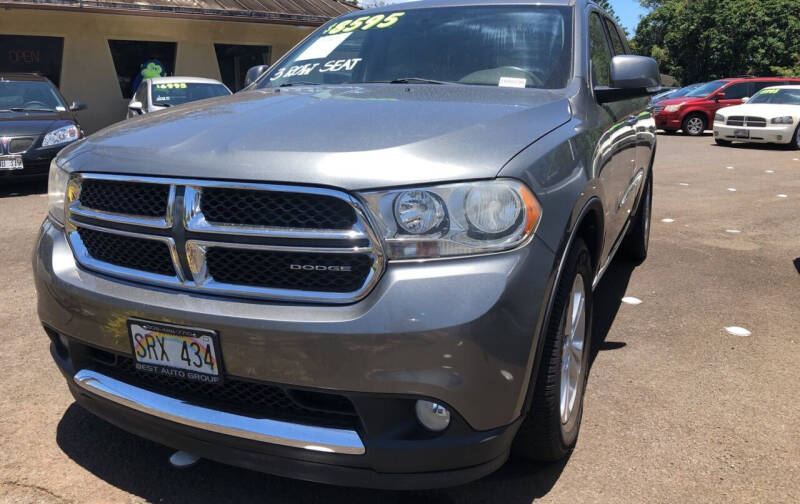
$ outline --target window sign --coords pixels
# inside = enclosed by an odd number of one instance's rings
[[[63,38],[59,37],[30,36],[20,35],[0,35],[0,72],[17,72],[42,74],[52,81],[55,85],[59,87],[63,50]]]

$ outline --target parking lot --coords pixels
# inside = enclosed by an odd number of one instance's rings
[[[239,502],[458,502],[637,502],[660,503],[707,502],[800,503],[800,407],[797,389],[800,358],[800,152],[771,147],[737,146],[729,148],[715,146],[711,135],[698,138],[660,135],[655,170],[653,219],[650,258],[640,267],[616,260],[598,287],[595,310],[594,362],[589,380],[583,424],[576,450],[564,464],[536,465],[512,461],[494,475],[469,485],[451,489],[409,493],[349,489],[289,480],[204,461],[191,470],[175,471],[166,463],[170,450],[121,431],[76,406],[48,353],[48,341],[37,320],[29,256],[47,203],[44,184],[0,185],[0,256],[4,273],[0,291],[0,355],[3,368],[0,390],[0,502]]]

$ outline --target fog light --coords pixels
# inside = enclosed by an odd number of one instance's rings
[[[426,428],[436,432],[444,430],[450,424],[450,412],[443,405],[429,401],[417,400],[415,408],[417,417],[420,423]]]
[[[783,139],[782,135],[777,135],[777,141],[782,141]]]

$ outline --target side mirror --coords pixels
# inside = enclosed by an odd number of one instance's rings
[[[743,97],[741,100],[742,104],[743,104],[747,103],[750,99],[750,97]]]
[[[713,97],[713,99],[717,101],[722,100],[723,100],[726,98],[726,94],[723,92],[717,92]]]
[[[634,55],[619,55],[612,58],[610,69],[611,87],[595,87],[594,92],[599,103],[604,103],[645,96],[657,93],[661,87],[660,74],[657,62],[652,58]]]
[[[245,79],[244,86],[246,87],[253,83],[267,71],[270,65],[258,65],[252,67],[247,71]]]
[[[71,111],[80,111],[85,110],[88,108],[86,104],[82,102],[78,101],[73,101],[69,108],[70,108]]]
[[[143,109],[143,104],[139,101],[133,101],[128,104],[128,109],[134,112],[141,113],[142,113]]]

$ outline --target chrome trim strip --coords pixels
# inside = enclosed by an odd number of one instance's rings
[[[313,187],[256,183],[84,173],[77,173],[72,176],[67,197],[67,224],[65,228],[78,262],[87,268],[131,280],[168,286],[196,292],[243,297],[305,302],[348,303],[360,300],[372,290],[385,268],[386,260],[382,242],[374,232],[367,214],[359,201],[347,193],[339,190]],[[295,252],[330,253],[354,253],[369,254],[373,260],[370,271],[361,287],[354,292],[338,293],[254,287],[216,282],[209,276],[205,262],[206,249],[213,246]],[[200,209],[200,198],[205,187],[288,192],[323,195],[337,198],[348,203],[356,214],[356,223],[349,230],[323,230],[265,227],[211,223],[207,222]],[[94,179],[170,185],[167,213],[163,220],[86,209],[80,205],[80,186],[83,179]],[[77,232],[78,227],[140,238],[163,241],[169,246],[177,276],[171,277],[120,267],[92,258],[88,253]],[[255,245],[227,242],[226,235],[231,239],[238,236],[291,239],[356,241],[366,239],[370,244],[366,247],[315,247],[307,243],[302,246],[288,245]],[[187,230],[208,235],[208,239],[194,239],[186,241],[185,249],[179,250],[173,237],[115,230],[113,223],[142,227],[142,233],[154,228],[175,230],[178,225]],[[183,207],[175,212],[176,195],[179,185],[184,187]],[[73,215],[108,222],[109,226],[86,223],[72,219]],[[181,260],[181,254],[185,254],[190,267],[190,271],[183,271]],[[182,215],[183,222],[173,222],[172,213]]]
[[[352,201],[346,194],[331,190],[320,189],[319,191],[298,191],[295,187],[286,186],[245,184],[241,186],[235,186],[230,184],[212,185],[200,185],[194,184],[186,186],[184,198],[184,225],[187,230],[205,233],[252,236],[260,236],[272,238],[298,238],[354,240],[367,238],[363,224],[360,220],[350,229],[313,229],[259,226],[219,223],[212,223],[207,220],[201,209],[202,188],[207,187],[283,192],[308,193],[327,195],[345,201],[353,206]]]
[[[186,402],[139,388],[90,370],[82,369],[76,373],[73,379],[77,386],[86,391],[118,404],[152,416],[198,429],[255,441],[320,452],[355,455],[365,454],[365,448],[358,433],[352,430],[298,424],[268,419],[243,416],[193,405]]]
[[[160,285],[179,286],[186,284],[186,280],[181,268],[176,246],[174,240],[170,237],[134,233],[120,230],[81,223],[77,223],[68,218],[65,228],[68,240],[79,263],[87,267],[113,276],[117,276],[136,281],[145,281]],[[157,241],[164,243],[168,246],[176,274],[176,276],[168,276],[120,266],[99,260],[90,255],[78,232],[78,227],[89,229],[96,231],[142,239]]]
[[[374,253],[371,248],[357,248],[347,249],[300,247],[288,247],[242,244],[198,241],[189,239],[186,243],[186,255],[195,284],[196,290],[217,293],[217,294],[274,298],[283,300],[307,302],[312,301],[334,303],[344,303],[356,301],[366,296],[380,277],[380,272],[383,264],[382,257]],[[206,256],[208,249],[213,247],[258,250],[305,252],[326,253],[360,253],[371,256],[373,260],[371,268],[363,284],[358,290],[350,292],[337,292],[311,291],[288,289],[250,286],[226,283],[216,281],[208,271]]]

